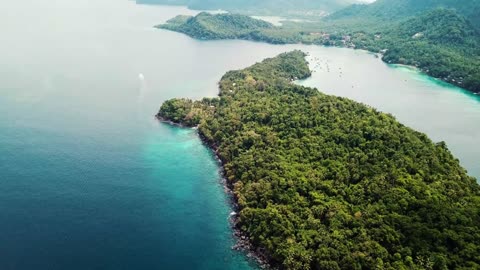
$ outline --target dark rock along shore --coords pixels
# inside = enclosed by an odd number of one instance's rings
[[[263,247],[256,247],[250,240],[246,233],[242,231],[239,226],[238,213],[238,207],[237,200],[233,193],[233,187],[224,176],[224,169],[223,162],[217,153],[219,148],[215,145],[210,144],[206,141],[204,136],[197,130],[197,133],[204,144],[215,154],[215,158],[220,165],[221,183],[229,198],[233,211],[229,221],[231,225],[236,242],[231,248],[237,251],[246,253],[247,257],[257,262],[260,268],[265,269],[275,269],[271,263],[271,259]],[[157,114],[155,117],[161,122],[174,126],[182,128],[193,128],[188,126],[165,119]]]

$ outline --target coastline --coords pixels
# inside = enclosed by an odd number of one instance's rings
[[[193,128],[197,130],[197,134],[204,145],[213,152],[215,159],[219,165],[221,178],[221,184],[225,193],[227,194],[230,205],[233,211],[229,217],[229,221],[232,233],[235,239],[235,243],[230,249],[245,253],[246,256],[256,262],[260,269],[276,269],[272,264],[272,258],[266,253],[262,247],[256,247],[251,241],[246,233],[239,228],[239,218],[238,214],[239,210],[238,203],[233,191],[233,185],[227,181],[224,171],[224,163],[218,154],[218,146],[208,142],[201,132],[197,128],[196,126],[188,126],[165,119],[157,114],[155,117],[159,122],[181,128]]]
[[[477,98],[480,96],[480,92],[477,92],[469,90],[451,82],[430,75],[420,68],[415,66],[402,64],[393,64],[385,63],[392,68],[399,69],[403,68],[407,72],[413,72],[420,76],[424,77],[433,83],[452,88],[456,89],[466,95],[472,96],[472,95]]]
[[[239,37],[231,39],[229,38],[200,38],[179,30],[177,29],[172,29],[168,27],[164,27],[169,23],[162,23],[164,24],[155,25],[154,28],[161,29],[178,33],[184,34],[194,39],[202,41],[229,40],[233,40],[237,39],[249,41],[253,42],[257,42],[275,45],[305,45],[329,47],[342,48],[364,51],[370,53],[381,60],[384,64],[390,65],[405,66],[416,70],[421,73],[438,80],[442,82],[450,84],[454,86],[465,90],[476,95],[480,94],[477,90],[473,89],[465,88],[463,84],[462,79],[455,77],[438,77],[431,74],[429,69],[421,68],[417,66],[411,65],[407,65],[397,62],[388,61],[384,59],[385,54],[368,48],[364,46],[352,47],[345,45],[326,45],[313,43],[309,43],[301,41],[295,42],[274,42],[260,38],[245,38]]]

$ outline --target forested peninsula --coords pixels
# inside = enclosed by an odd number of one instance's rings
[[[400,15],[396,17],[391,14],[392,19],[385,19],[391,10],[381,7],[371,10],[373,5],[355,5],[316,22],[286,22],[281,26],[275,26],[271,24],[245,15],[233,14],[218,14],[214,15],[203,12],[195,16],[178,16],[156,27],[183,33],[197,39],[207,40],[230,39],[241,39],[259,41],[275,44],[293,44],[297,43],[344,47],[363,49],[380,54],[383,61],[393,64],[402,64],[414,66],[429,75],[476,93],[480,93],[480,37],[479,30],[463,15],[452,9],[441,8],[428,10],[423,13],[414,16]],[[391,0],[378,3],[395,2]],[[355,11],[366,16],[358,15]]]
[[[295,51],[262,62],[245,69],[226,73],[221,80],[219,97],[200,100],[174,99],[164,102],[158,114],[158,118],[187,126],[198,126],[198,133],[216,153],[223,165],[226,181],[232,189],[238,208],[238,221],[236,226],[246,234],[257,250],[268,256],[271,265],[284,269],[480,269],[480,188],[475,179],[469,176],[443,142],[434,143],[428,137],[401,124],[392,116],[360,103],[344,98],[326,95],[314,89],[297,85],[291,82],[311,75],[303,52]]]

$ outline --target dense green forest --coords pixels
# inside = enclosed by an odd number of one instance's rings
[[[303,52],[295,51],[265,61],[243,70],[227,72],[221,80],[219,97],[194,101],[186,99],[175,99],[167,101],[160,107],[159,118],[190,126],[198,125],[200,135],[216,152],[223,163],[228,184],[232,187],[239,207],[239,228],[245,232],[256,246],[265,250],[274,265],[287,269],[480,269],[480,186],[465,171],[443,142],[434,143],[428,137],[397,122],[394,117],[348,99],[325,95],[317,90],[296,85],[291,80],[308,77],[310,72]]]
[[[354,19],[362,20],[366,19],[378,22],[384,23],[387,21],[397,21],[406,18],[417,16],[431,10],[441,8],[457,10],[456,11],[461,15],[467,18],[474,25],[478,28],[480,28],[480,0],[396,0],[377,0],[371,4],[359,4],[350,6],[331,15],[329,19]]]
[[[474,92],[480,92],[480,36],[477,30],[468,21],[453,10],[443,9],[436,9],[419,16],[401,21],[383,29],[369,33],[362,31],[352,33],[351,42],[357,46],[375,52],[383,50],[383,60],[388,63],[394,63],[405,64],[418,67],[426,73],[430,75]]]
[[[248,16],[235,14],[221,14],[213,15],[203,12],[194,17],[184,16],[178,16],[167,22],[167,24],[161,25],[158,27],[184,33],[192,37],[199,39],[213,40],[218,39],[233,39],[240,38],[247,39],[254,32],[264,29],[274,29],[273,25],[264,21],[254,19]]]
[[[194,17],[180,16],[171,20],[164,24],[157,27],[184,33],[198,39],[242,39],[260,41],[276,44],[298,43],[348,47],[359,49],[364,49],[381,54],[384,61],[388,63],[403,64],[415,66],[430,75],[474,92],[480,92],[480,35],[478,30],[464,17],[454,10],[441,8],[428,11],[417,16],[409,17],[395,21],[380,23],[373,17],[355,17],[337,19],[329,18],[315,22],[305,22],[301,23],[285,22],[283,26],[277,27],[259,20],[254,19],[245,15],[231,14],[223,14],[213,15],[206,13],[201,13]]]
[[[302,17],[327,15],[325,13],[336,11],[355,3],[360,3],[359,1],[353,0],[137,0],[137,3],[146,4],[150,4],[185,5],[192,9],[207,10],[217,9],[226,10],[232,12],[238,12],[258,15],[262,14],[267,15],[284,15]]]

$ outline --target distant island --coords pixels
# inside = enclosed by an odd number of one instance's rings
[[[142,4],[178,5],[187,6],[192,9],[203,10],[224,10],[230,12],[255,15],[289,16],[302,17],[313,17],[324,16],[332,12],[336,11],[354,4],[358,4],[363,2],[356,0],[260,0],[201,0],[136,0],[137,3]]]
[[[472,0],[468,0],[457,5],[440,5],[441,2],[455,3],[449,0],[427,1],[431,6],[408,0],[380,0],[371,5],[354,5],[322,18],[317,21],[299,22],[286,22],[280,27],[245,15],[233,14],[211,14],[203,12],[194,17],[190,16],[179,16],[157,27],[187,34],[193,38],[206,40],[225,39],[241,39],[259,41],[277,44],[293,44],[298,43],[345,47],[367,50],[379,54],[386,63],[415,66],[427,74],[476,93],[480,93],[480,37],[478,16],[472,15],[472,10],[480,10],[480,4]],[[459,5],[465,8],[455,10],[443,7],[457,7]]]
[[[233,192],[237,206],[236,227],[244,233],[257,255],[267,259],[271,265],[287,269],[480,269],[480,188],[475,179],[469,176],[443,142],[434,143],[428,137],[397,122],[394,117],[352,100],[326,95],[314,89],[297,85],[291,82],[311,75],[303,52],[293,51],[259,63],[243,70],[227,72],[221,80],[219,97],[200,100],[174,99],[163,102],[157,118],[190,127],[197,126],[200,136],[215,152],[222,162],[227,183]]]

